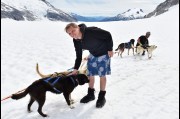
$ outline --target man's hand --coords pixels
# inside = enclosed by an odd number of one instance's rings
[[[113,51],[108,51],[108,53],[109,57],[113,57]]]
[[[78,70],[76,69],[75,69],[69,74],[67,75],[77,75],[78,74]]]
[[[88,56],[86,57],[84,57],[83,60],[88,60]]]

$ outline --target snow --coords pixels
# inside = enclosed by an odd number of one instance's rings
[[[111,61],[112,75],[107,76],[106,99],[107,101],[105,106],[101,109],[97,109],[95,106],[99,91],[99,79],[96,77],[95,87],[96,91],[96,100],[86,104],[79,103],[80,99],[87,93],[88,84],[81,86],[79,86],[73,91],[72,96],[76,103],[74,104],[75,108],[71,109],[68,107],[62,94],[58,95],[47,92],[46,101],[42,111],[49,115],[48,119],[120,119],[179,119],[179,5],[174,7],[167,12],[159,16],[151,18],[127,21],[84,23],[88,26],[97,26],[103,29],[110,31],[112,35],[114,43],[114,50],[121,42],[127,42],[133,37],[137,42],[138,37],[149,31],[152,33],[149,39],[150,44],[159,46],[153,53],[153,57],[149,61],[147,54],[140,59],[135,59],[131,51],[129,57],[127,54],[127,49],[123,54],[123,58],[119,57],[115,54]],[[70,68],[74,65],[75,53],[72,39],[65,33],[64,28],[67,23],[63,22],[41,21],[36,21],[32,22],[26,21],[15,21],[7,19],[2,19],[1,35],[1,54],[2,58],[1,59],[1,98],[3,98],[25,88],[31,84],[31,83],[40,78],[37,74],[35,70],[36,63],[38,62],[40,67],[41,72],[46,74],[58,71],[64,71]],[[37,103],[32,104],[32,108],[33,112],[29,113],[27,111],[27,105],[29,101],[29,96],[26,97],[17,101],[16,100],[8,99],[1,102],[1,119],[41,119],[43,118],[37,113]]]

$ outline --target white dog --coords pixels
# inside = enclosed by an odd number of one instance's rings
[[[152,56],[152,52],[158,47],[155,45],[149,45],[151,46],[147,46],[146,49],[141,46],[137,46],[137,55],[142,55],[143,51],[147,51],[148,55],[148,59],[150,59]]]

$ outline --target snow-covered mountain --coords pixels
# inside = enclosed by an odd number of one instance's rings
[[[139,19],[144,17],[145,15],[145,14],[142,9],[138,8],[132,8],[134,9],[130,9],[125,12],[122,13],[117,15],[118,16],[112,17],[111,17],[101,20],[104,21],[117,21],[128,20]]]
[[[26,20],[32,21],[36,19],[36,16],[35,16],[27,10],[21,11],[4,3],[1,2],[1,19],[4,18],[8,18],[16,20],[23,20],[28,19]]]
[[[102,20],[108,17],[106,16],[85,16],[79,15],[75,13],[71,13],[71,15],[79,21],[92,22],[97,22]]]
[[[179,0],[166,0],[166,1],[158,5],[156,9],[152,12],[146,15],[145,14],[145,18],[148,18],[153,16],[157,16],[167,11],[168,11],[169,8],[175,5],[179,4]]]
[[[2,0],[1,5],[1,18],[8,18],[16,20],[27,20],[31,21],[36,20],[48,19],[54,21],[61,21],[72,22],[77,21],[76,19],[71,16],[71,15],[60,10],[51,5],[50,3],[45,0],[10,0]]]

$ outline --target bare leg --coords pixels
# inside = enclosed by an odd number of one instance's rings
[[[105,77],[100,77],[100,89],[101,91],[105,91],[106,85],[106,77],[104,76]]]
[[[90,76],[89,79],[90,80],[89,84],[89,88],[93,89],[94,88],[94,84],[95,80],[94,81],[94,76]]]

